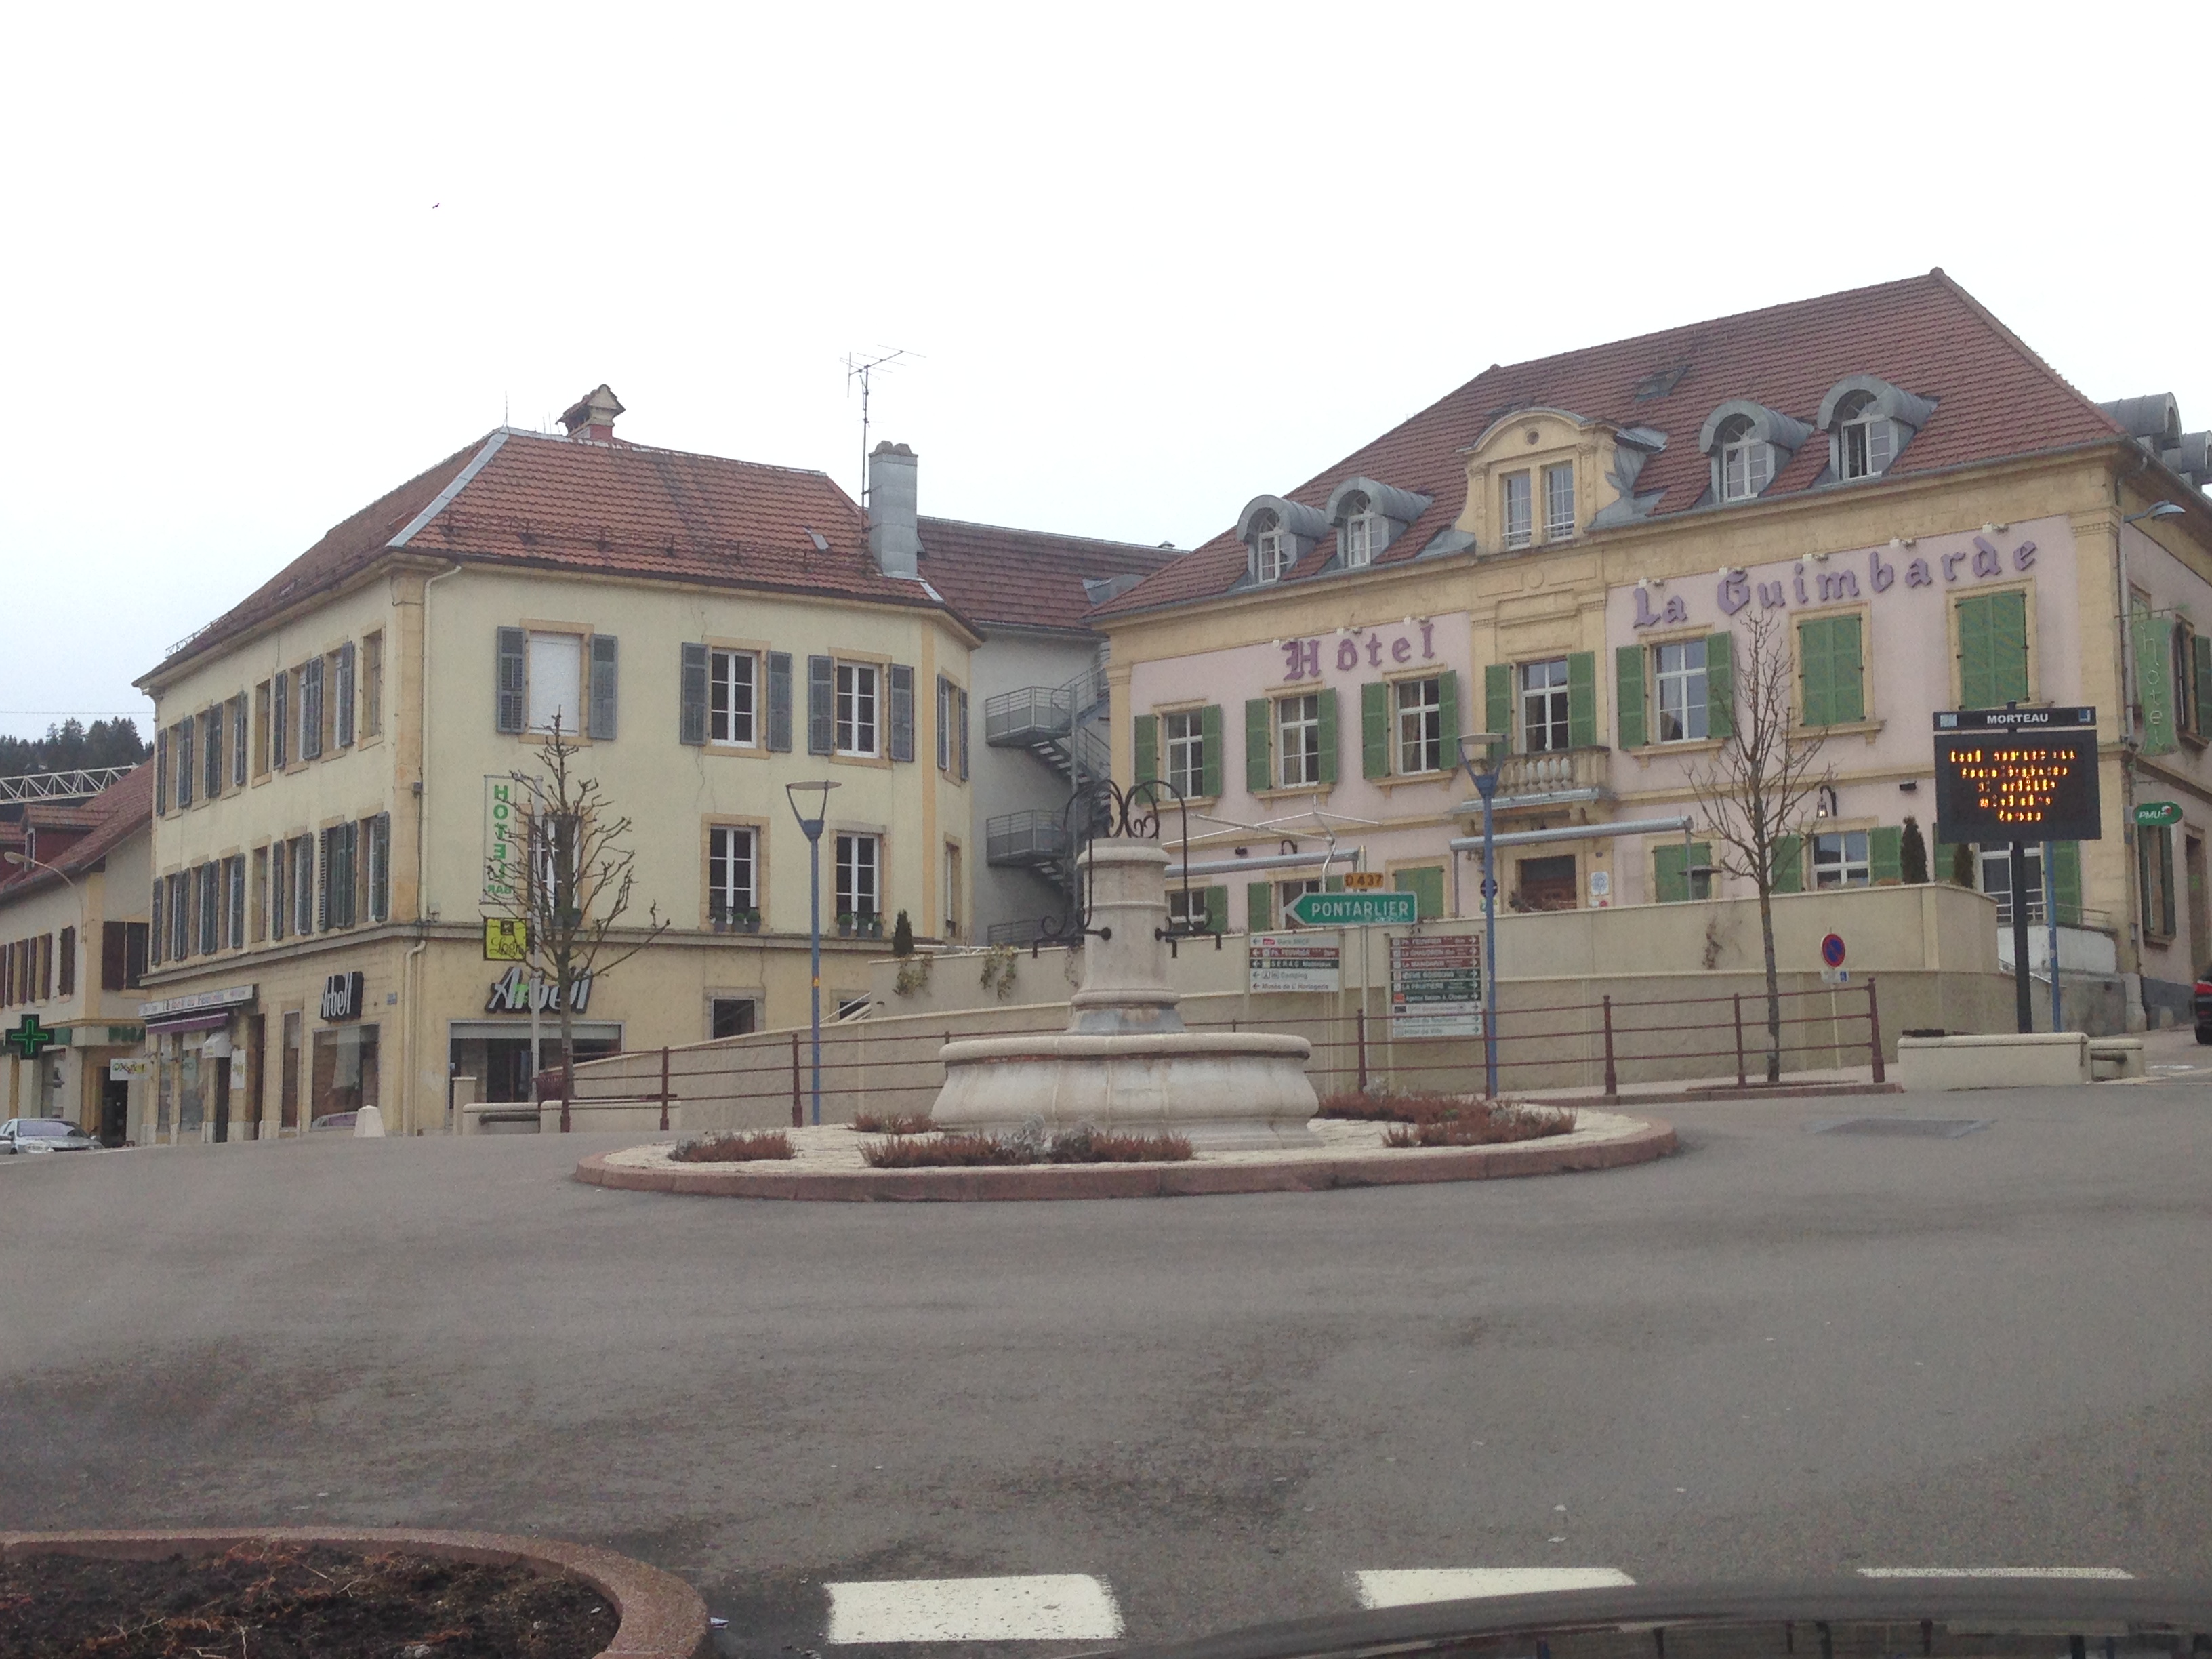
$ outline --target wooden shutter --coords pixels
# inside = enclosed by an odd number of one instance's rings
[[[966,689],[957,689],[956,695],[958,714],[958,776],[962,781],[969,781],[970,769],[969,720],[970,698]]]
[[[2079,842],[2070,841],[2056,843],[2051,849],[2054,855],[2053,877],[2054,896],[2059,925],[2081,927],[2081,884]]]
[[[1869,831],[1869,880],[1874,884],[1897,884],[1902,881],[1901,854],[1902,842],[1902,826],[1879,826]]]
[[[59,933],[58,949],[58,961],[57,994],[59,997],[67,998],[74,995],[76,986],[76,934],[75,927],[64,927]]]
[[[1492,746],[1493,755],[1510,752],[1513,746],[1512,696],[1511,692],[1512,671],[1510,665],[1496,664],[1485,666],[1484,679],[1486,729],[1499,739]]]
[[[1210,705],[1200,710],[1202,750],[1200,794],[1208,799],[1218,799],[1223,788],[1223,711],[1219,705]]]
[[[1443,870],[1439,866],[1420,866],[1391,872],[1394,890],[1413,892],[1417,896],[1417,919],[1425,921],[1439,917],[1443,914]]]
[[[1710,844],[1698,842],[1687,848],[1680,842],[1662,842],[1655,850],[1656,892],[1658,902],[1686,902],[1691,897],[1689,871],[1693,863],[1702,868],[1710,861]]]
[[[1568,655],[1569,731],[1571,748],[1589,748],[1596,745],[1596,729],[1595,690],[1595,653],[1577,653]]]
[[[1616,707],[1618,745],[1624,750],[1640,748],[1647,744],[1644,648],[1640,645],[1627,645],[1616,647]]]
[[[2212,639],[2203,635],[2191,635],[2194,729],[2199,736],[2212,737]]]
[[[1382,682],[1372,682],[1361,685],[1362,775],[1368,779],[1385,778],[1391,774],[1390,685]]]
[[[1273,884],[1261,881],[1247,884],[1247,932],[1254,933],[1263,933],[1269,931],[1272,922]]]
[[[940,675],[937,677],[934,718],[934,736],[937,767],[941,771],[950,772],[953,768],[955,758],[953,749],[951,726],[953,711],[952,684],[946,677]]]
[[[890,702],[890,757],[893,762],[913,762],[915,752],[915,736],[914,671],[911,666],[894,664],[889,668]]]
[[[1339,757],[1338,692],[1333,688],[1326,688],[1318,692],[1319,781],[1323,786],[1334,786],[1339,779]]]
[[[1245,702],[1245,763],[1247,791],[1256,795],[1267,790],[1272,783],[1270,725],[1273,708],[1271,699],[1259,698]]]
[[[2025,595],[2016,591],[1960,599],[1955,605],[1959,643],[1959,683],[1961,707],[1992,708],[2028,698]],[[2162,683],[2166,677],[2162,672],[2153,678]],[[2139,651],[2142,635],[2137,632]]]
[[[356,684],[356,645],[349,641],[341,646],[337,654],[336,687],[336,746],[342,748],[351,746],[355,739]]]
[[[610,740],[617,737],[618,639],[615,636],[596,633],[590,637],[589,648],[590,679],[586,733],[593,740]]]
[[[1227,932],[1228,890],[1225,885],[1215,885],[1204,890],[1207,930],[1218,934]]]
[[[503,733],[522,732],[526,717],[526,635],[523,629],[501,627],[496,630],[495,731]],[[276,699],[279,708],[276,726],[280,735],[284,729],[283,694],[280,678]],[[280,753],[277,764],[283,764]]]
[[[1833,673],[1831,659],[1830,618],[1815,618],[1798,624],[1798,651],[1802,723],[1808,727],[1831,725]]]
[[[1770,892],[1776,894],[1794,894],[1803,890],[1804,843],[1802,836],[1790,835],[1775,838],[1770,846],[1771,860]]]
[[[809,656],[808,753],[825,756],[833,752],[835,745],[835,673],[833,659],[828,656]]]
[[[1459,765],[1459,739],[1461,733],[1457,678],[1455,671],[1446,671],[1437,677],[1438,688],[1440,747],[1440,763],[1443,769],[1449,771]]]
[[[272,712],[270,736],[271,749],[271,765],[274,770],[283,771],[289,763],[289,675],[288,672],[280,670],[272,677],[271,690]]]
[[[167,885],[167,878],[158,878],[154,881],[151,902],[151,922],[149,951],[149,963],[159,964],[163,959],[167,943],[163,930],[165,914],[164,901]]]
[[[767,656],[767,749],[775,752],[788,752],[793,745],[793,669],[791,653],[771,652]],[[705,726],[704,650],[702,647],[701,704],[701,728],[703,738]]]
[[[333,832],[326,830],[315,838],[319,878],[317,887],[318,902],[317,916],[319,931],[327,931],[331,926],[332,863]]]
[[[708,741],[708,653],[706,645],[685,642],[679,647],[679,743],[701,747]]]
[[[168,742],[167,730],[157,730],[155,746],[155,810],[157,814],[166,814],[168,805]]]
[[[1158,778],[1158,717],[1150,714],[1139,714],[1133,717],[1133,784]]]
[[[102,925],[100,988],[104,991],[118,991],[125,988],[128,977],[128,926],[122,921],[104,921]]]
[[[1725,740],[1734,736],[1733,708],[1733,633],[1723,632],[1706,636],[1706,664],[1709,737]]]

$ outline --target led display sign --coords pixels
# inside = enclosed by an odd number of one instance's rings
[[[1942,711],[1936,715],[1935,757],[1937,840],[1940,843],[2080,841],[2101,838],[2095,712],[2088,708]]]

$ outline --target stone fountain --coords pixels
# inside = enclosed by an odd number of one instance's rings
[[[1072,997],[1073,1018],[1063,1034],[951,1041],[941,1051],[947,1074],[932,1115],[947,1131],[1006,1134],[1038,1118],[1054,1133],[1084,1124],[1117,1133],[1182,1135],[1200,1152],[1271,1149],[1314,1144],[1308,1123],[1318,1106],[1304,1069],[1312,1045],[1296,1036],[1189,1031],[1176,1010],[1181,996],[1166,983],[1166,853],[1157,841],[1121,838],[1092,841],[1078,862],[1091,896],[1082,988]]]

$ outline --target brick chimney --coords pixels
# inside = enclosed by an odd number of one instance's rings
[[[574,441],[604,443],[611,442],[615,419],[625,410],[608,386],[603,383],[566,410],[561,417],[568,437]]]
[[[878,444],[869,459],[869,548],[881,572],[887,576],[911,579],[918,576],[919,536],[918,532],[917,459],[909,447],[884,441]]]

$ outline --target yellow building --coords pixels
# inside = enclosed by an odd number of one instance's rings
[[[1218,925],[1264,930],[1355,851],[1438,915],[1480,911],[1467,846],[1480,813],[1455,750],[1462,732],[1503,735],[1497,828],[1516,836],[1501,860],[1501,907],[1537,909],[1695,899],[1751,890],[1709,835],[1578,832],[1698,814],[1694,783],[1741,714],[1744,635],[1763,617],[1788,657],[1790,718],[1802,741],[1819,740],[1824,785],[1777,854],[1771,881],[1782,891],[1899,880],[1916,829],[1941,879],[1954,873],[1953,848],[1934,843],[1932,713],[1967,707],[2094,705],[2100,731],[2102,838],[2049,848],[2063,969],[2119,982],[2139,1018],[2188,1019],[2191,982],[2212,951],[2212,460],[2167,396],[2091,403],[1941,272],[1510,366],[1496,366],[1311,480],[1250,501],[1235,527],[1093,611],[1110,636],[1115,775],[1163,777],[1192,800],[1206,909]],[[1979,848],[1956,866],[2009,912],[2008,872],[2000,849]],[[2041,847],[2030,864],[2037,960],[2045,951]],[[2178,822],[2137,830],[2133,808],[2160,800]]]

